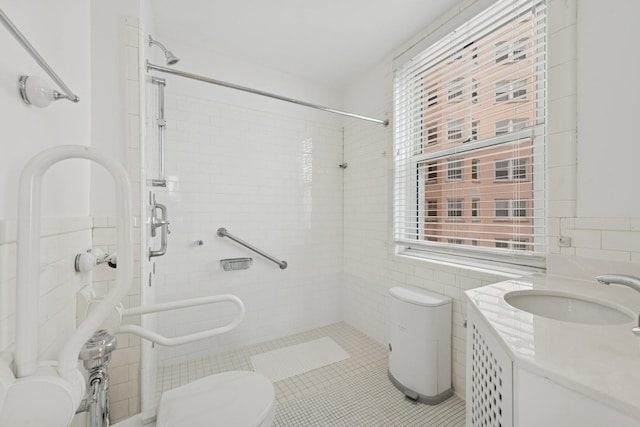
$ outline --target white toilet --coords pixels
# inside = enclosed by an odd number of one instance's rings
[[[267,427],[271,425],[275,416],[275,394],[273,385],[269,379],[257,373],[249,371],[231,371],[206,377],[163,393],[158,406],[156,427],[197,427],[214,426],[237,427]],[[116,424],[112,427],[130,427],[142,425],[138,416]],[[145,427],[153,426],[153,424],[146,424]]]

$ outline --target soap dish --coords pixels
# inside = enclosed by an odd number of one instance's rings
[[[224,271],[232,271],[249,269],[252,264],[252,258],[246,257],[248,258],[240,258],[220,259],[220,263]]]

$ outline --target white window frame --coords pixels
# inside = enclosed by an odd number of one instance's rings
[[[409,236],[407,241],[395,236],[397,255],[422,258],[436,262],[451,262],[475,267],[483,265],[490,269],[495,268],[500,271],[525,271],[517,268],[544,268],[544,256],[546,245],[545,233],[534,235],[532,241],[525,243],[530,247],[536,248],[535,257],[510,254],[506,259],[503,253],[496,254],[482,246],[475,246],[472,251],[468,251],[466,246],[448,250],[445,243],[440,242],[424,245]],[[467,144],[475,148],[496,146],[506,142],[515,145],[528,140],[544,139],[546,134],[544,125],[545,121],[546,102],[538,103],[537,112],[538,122],[529,124],[527,128],[513,134],[490,137],[483,136],[482,140]],[[539,146],[534,141],[530,164],[527,171],[527,179],[536,178],[533,183],[534,195],[532,202],[536,207],[535,212],[545,212],[544,190],[545,186],[544,142]],[[446,148],[435,153],[427,153],[408,159],[410,164],[422,163],[430,161],[439,161],[439,181],[444,181],[444,163],[448,157],[462,154],[467,151],[466,144],[450,150]],[[442,28],[432,35],[424,39],[402,54],[394,60],[394,66],[409,62],[424,49],[434,43],[440,41],[447,30]],[[480,0],[445,25],[452,30],[456,28],[494,4],[496,0]],[[395,195],[394,210],[400,214],[396,207],[406,206],[407,212],[415,211],[416,195],[403,189],[403,194]],[[536,95],[546,93],[545,70],[539,68],[544,80],[536,80]],[[423,188],[425,173],[418,177],[417,186],[415,178],[407,182],[410,188]],[[546,217],[542,215],[531,218],[532,226],[543,227],[546,222]],[[445,134],[447,122],[440,122],[442,136],[441,141],[445,143],[449,140]],[[473,238],[471,240],[487,242],[487,237]],[[440,206],[440,213],[446,218],[445,206]],[[516,54],[521,54],[521,50],[516,50]],[[482,253],[477,256],[473,252]],[[421,196],[417,201],[424,200]],[[518,266],[513,270],[513,265]]]

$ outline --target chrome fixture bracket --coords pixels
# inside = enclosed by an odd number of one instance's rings
[[[80,100],[61,79],[42,57],[2,10],[0,8],[0,21],[11,34],[18,42],[31,56],[36,62],[62,90],[62,92],[54,91],[54,100],[62,99],[66,99],[76,103]],[[28,104],[32,104],[25,97],[24,86],[27,76],[21,76],[19,82],[19,87],[21,98]]]

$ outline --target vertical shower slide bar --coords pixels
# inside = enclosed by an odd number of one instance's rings
[[[158,142],[158,161],[159,165],[158,172],[158,178],[152,179],[151,185],[155,187],[166,187],[165,157],[166,141],[165,137],[166,125],[164,110],[164,91],[166,84],[166,80],[158,77],[152,77],[151,80],[153,84],[157,85],[158,89],[158,116],[156,120],[158,128],[158,133],[159,137]]]

